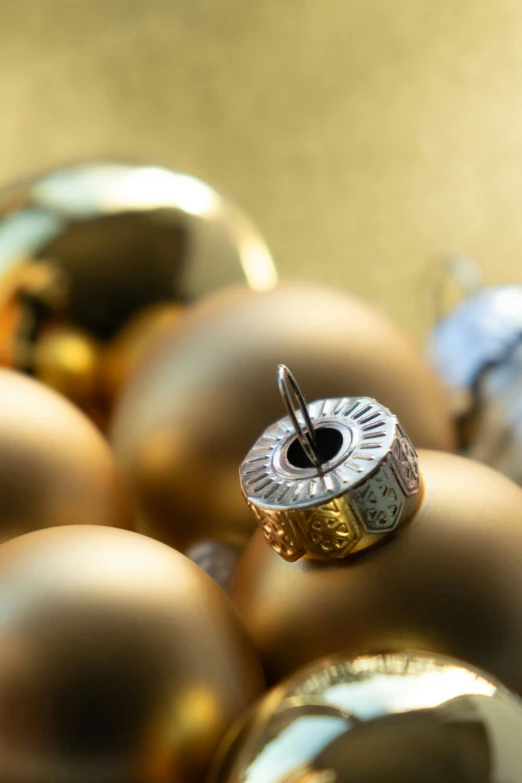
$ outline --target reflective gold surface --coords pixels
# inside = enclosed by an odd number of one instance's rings
[[[132,523],[128,499],[112,455],[105,441],[88,419],[62,397],[31,379],[9,370],[0,370],[0,525],[0,541],[37,529],[65,525],[93,524],[126,527]]]
[[[85,332],[65,326],[52,329],[42,335],[34,350],[34,370],[36,378],[80,406],[89,409],[97,393],[101,359],[101,347]]]
[[[8,783],[200,783],[218,743],[235,719],[262,691],[262,678],[256,653],[228,599],[209,577],[182,555],[146,537],[115,529],[77,526],[37,532],[15,539],[0,548],[0,778]]]
[[[485,673],[448,658],[407,652],[399,654],[350,659],[345,656],[336,656],[319,661],[300,671],[269,693],[223,746],[220,770],[212,778],[213,783],[517,783],[522,780],[522,702]]]
[[[301,382],[309,400],[346,395],[369,395],[396,412],[415,446],[452,449],[452,427],[441,388],[407,336],[370,305],[341,292],[304,283],[285,283],[270,293],[258,294],[239,288],[221,292],[196,305],[176,330],[165,336],[126,390],[117,409],[111,437],[118,458],[138,502],[146,532],[181,549],[195,541],[215,537],[241,543],[250,535],[255,523],[242,498],[237,467],[261,432],[285,412],[273,377],[279,362],[288,364]]]
[[[151,309],[160,305],[185,306],[223,285],[244,282],[254,291],[270,290],[278,279],[271,254],[257,229],[243,211],[199,179],[156,166],[93,162],[64,167],[0,191],[0,322],[4,328],[0,337],[0,357],[17,369],[36,376],[58,389],[103,424],[110,412],[125,363],[132,363],[130,355],[112,370],[112,378],[106,379],[96,355],[107,347],[110,353],[115,336],[125,341],[125,330],[136,330],[136,319],[149,317]],[[142,349],[153,336],[150,328],[141,328]],[[10,320],[2,314],[5,309],[10,315],[14,305],[18,317]],[[76,335],[73,355],[71,334]],[[85,354],[94,347],[95,357]],[[126,351],[121,344],[115,350]]]
[[[344,650],[349,656],[386,650],[396,652],[409,648],[455,656],[487,670],[515,691],[522,694],[522,673],[519,654],[522,635],[522,489],[486,466],[456,456],[420,450],[419,463],[425,486],[424,504],[409,524],[394,538],[377,549],[343,560],[324,563],[304,560],[288,564],[268,547],[261,533],[256,533],[241,561],[231,594],[259,650],[271,682],[275,682],[301,665],[320,657]]]

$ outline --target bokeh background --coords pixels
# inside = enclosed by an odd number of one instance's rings
[[[270,245],[282,274],[340,284],[377,302],[421,340],[432,320],[426,270],[442,255],[454,252],[472,255],[483,265],[487,281],[522,280],[522,6],[519,0],[400,0],[261,0],[16,0],[0,2],[0,184],[58,165],[86,158],[113,158],[162,164],[200,177],[239,202],[256,221]]]

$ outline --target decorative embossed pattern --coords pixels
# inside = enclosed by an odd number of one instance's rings
[[[325,464],[321,474],[314,468],[297,469],[287,460],[288,448],[296,437],[288,416],[273,424],[261,435],[240,467],[241,482],[247,499],[259,506],[270,509],[305,508],[312,503],[318,506],[329,502],[357,485],[377,467],[386,457],[396,436],[396,419],[386,408],[370,398],[345,398],[313,401],[307,406],[313,426],[335,428],[343,434],[343,444],[338,454]]]
[[[303,539],[309,552],[322,557],[341,558],[347,555],[356,545],[362,536],[359,526],[351,510],[341,498],[316,508],[296,512],[296,519]]]
[[[404,493],[390,468],[385,463],[375,475],[367,480],[356,490],[351,493],[354,509],[366,531],[373,534],[387,532],[394,529],[399,522],[405,503]]]
[[[261,529],[269,545],[276,553],[289,562],[294,562],[306,553],[306,548],[301,541],[297,530],[288,514],[284,512],[264,509],[261,509],[255,505],[249,502],[248,504],[257,519]]]
[[[402,429],[398,422],[396,428],[397,435],[392,445],[389,457],[390,463],[395,474],[403,489],[407,495],[412,495],[419,491],[420,481],[418,462],[418,458],[414,448],[411,442]]]
[[[265,537],[271,548],[287,561],[295,561],[305,554],[324,559],[344,558],[354,550],[371,546],[378,537],[396,529],[406,510],[410,515],[416,503],[411,497],[420,491],[420,481],[417,456],[413,447],[397,420],[386,408],[370,398],[347,398],[313,401],[308,408],[314,428],[328,427],[342,434],[342,444],[334,455],[318,469],[314,465],[297,466],[290,460],[289,450],[296,437],[288,417],[276,422],[262,434],[240,467],[241,483],[246,499],[259,522]]]

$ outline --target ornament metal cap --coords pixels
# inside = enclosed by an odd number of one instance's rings
[[[365,397],[348,397],[320,400],[307,405],[295,379],[286,366],[280,365],[277,370],[279,387],[288,415],[270,426],[253,446],[240,467],[241,487],[247,503],[256,517],[269,546],[286,561],[293,562],[304,556],[321,560],[339,559],[376,545],[395,531],[412,517],[422,501],[422,484],[415,450],[396,417],[386,408],[373,399]]]

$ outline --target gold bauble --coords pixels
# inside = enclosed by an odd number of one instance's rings
[[[313,284],[289,282],[268,293],[257,294],[240,288],[218,293],[193,308],[176,330],[166,335],[125,391],[117,409],[111,435],[115,450],[134,493],[148,534],[182,549],[200,539],[217,538],[241,545],[250,535],[254,524],[241,496],[237,475],[238,465],[259,432],[282,413],[282,405],[273,382],[273,372],[280,361],[289,362],[306,385],[309,397],[350,393],[375,396],[398,413],[415,445],[449,450],[453,447],[452,427],[441,390],[432,371],[425,364],[408,338],[384,316],[371,306],[347,294]]]
[[[211,778],[214,783],[520,783],[522,779],[522,702],[487,674],[452,659],[409,652],[396,654],[351,658],[341,655],[318,661],[300,671],[270,692],[225,743],[219,768]]]
[[[0,363],[35,375],[42,360],[49,370],[39,375],[64,392],[104,427],[111,410],[113,394],[133,357],[126,355],[105,379],[101,368],[93,388],[91,374],[85,370],[85,341],[103,345],[111,353],[113,339],[144,311],[162,302],[186,306],[224,285],[245,282],[254,290],[269,290],[278,279],[272,257],[260,233],[243,212],[200,179],[155,166],[94,162],[65,167],[0,192],[0,255],[2,262],[0,277]],[[39,343],[51,325],[68,334],[81,332],[83,341],[76,341],[78,356],[72,364],[83,363],[84,383],[80,385],[77,369],[71,374],[71,361],[54,372],[57,357],[63,359],[64,345],[40,347]],[[95,391],[108,381],[110,394],[100,399]],[[72,341],[67,337],[67,351],[70,356]]]
[[[209,577],[180,553],[137,533],[107,528],[73,526],[31,533],[0,546],[0,649],[0,779],[15,783],[199,783],[220,740],[236,718],[263,690],[262,676],[255,650],[228,599]]]
[[[239,564],[232,596],[259,650],[271,683],[309,661],[343,650],[351,656],[410,648],[453,656],[489,671],[513,690],[522,694],[522,668],[519,663],[522,640],[522,489],[488,467],[454,455],[419,450],[419,465],[425,491],[418,511],[377,547],[338,560],[318,561],[305,557],[294,563],[285,561],[268,546],[261,532],[257,532]]]
[[[64,326],[50,329],[42,335],[34,349],[34,371],[38,380],[55,390],[81,407],[88,408],[96,398],[98,391],[98,377],[101,359],[100,347],[88,334],[73,328]]]
[[[76,524],[94,524],[121,527],[130,527],[130,510],[122,482],[108,445],[89,420],[67,401],[43,385],[14,371],[0,370],[0,517],[0,541],[35,530],[54,526]]]

